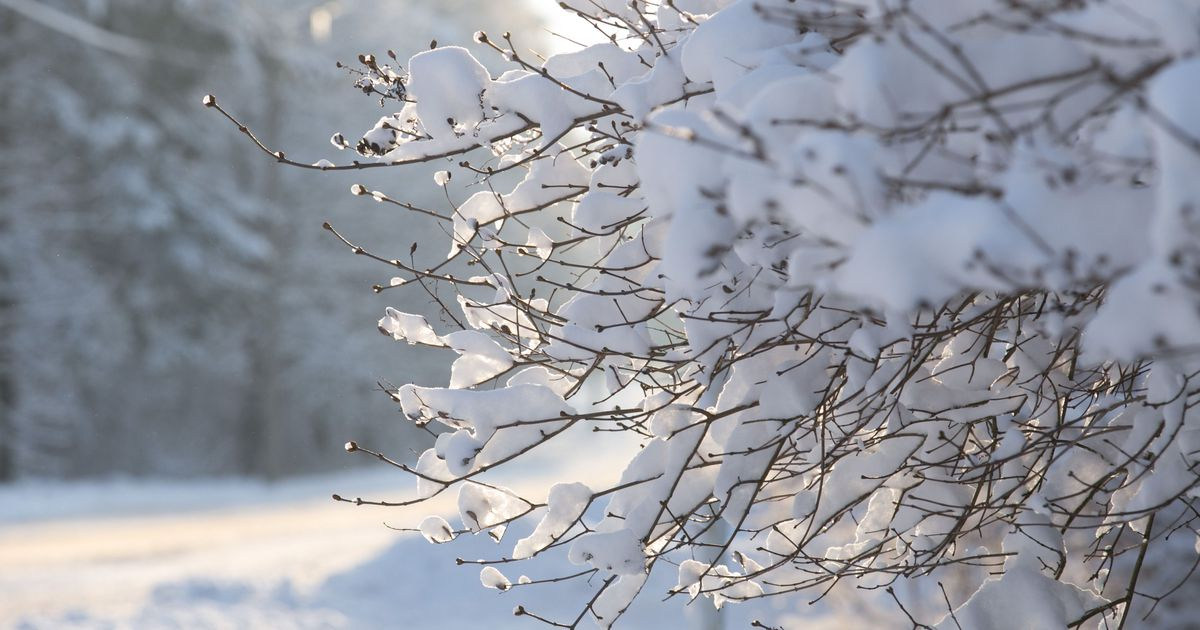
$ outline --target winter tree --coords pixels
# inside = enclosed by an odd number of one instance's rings
[[[211,396],[246,380],[244,304],[262,285],[262,270],[273,254],[267,229],[276,213],[252,193],[261,166],[234,151],[213,120],[197,124],[188,108],[210,83],[231,77],[248,86],[269,87],[270,27],[261,12],[222,2],[201,6],[189,2],[141,3],[116,0],[109,2],[4,2],[0,7],[0,73],[13,88],[0,97],[3,106],[0,193],[4,201],[0,248],[7,305],[2,310],[4,340],[12,366],[1,440],[10,449],[13,473],[61,476],[96,474],[116,467],[126,472],[179,473],[195,469],[174,445],[185,444],[203,451],[212,463],[230,460],[227,435],[236,431],[241,414],[238,396]],[[217,154],[223,146],[231,161],[218,168],[198,168],[200,155]],[[224,31],[228,20],[246,24],[240,31]]]
[[[241,97],[240,115],[268,138],[298,138],[322,130],[295,149],[328,148],[326,129],[356,118],[337,88],[352,82],[333,60],[352,60],[359,47],[401,38],[425,41],[434,24],[440,39],[468,38],[479,24],[463,25],[459,0],[335,3],[314,0],[166,0],[0,0],[0,84],[0,156],[0,480],[32,476],[69,477],[121,474],[187,476],[237,473],[268,477],[357,463],[341,457],[338,435],[350,433],[379,441],[420,433],[385,421],[390,403],[366,396],[391,354],[363,322],[375,321],[376,305],[353,298],[363,282],[365,261],[349,257],[318,228],[332,206],[341,226],[378,222],[378,215],[342,195],[351,180],[317,182],[246,152],[218,119],[197,114],[199,98],[209,90]],[[449,361],[421,360],[390,375],[396,382],[441,380]],[[426,234],[415,217],[376,231],[386,238]],[[378,103],[362,95],[356,127],[378,118]],[[498,9],[474,10],[470,18],[495,25]],[[434,188],[418,200],[442,198]],[[326,95],[294,100],[298,92]]]
[[[561,5],[602,41],[544,59],[527,52],[523,35],[477,33],[474,48],[436,47],[402,62],[364,54],[357,84],[392,107],[361,139],[335,135],[334,145],[360,154],[337,164],[296,159],[246,133],[276,160],[326,171],[445,163],[434,184],[468,180],[475,192],[436,207],[412,205],[401,191],[351,190],[427,218],[446,232],[446,246],[373,251],[327,224],[352,252],[392,268],[376,291],[425,293],[443,310],[435,320],[387,308],[378,328],[393,339],[457,353],[448,386],[387,389],[407,420],[438,435],[413,464],[377,445],[348,442],[347,450],[376,457],[415,478],[414,496],[396,501],[336,497],[357,504],[409,505],[456,493],[459,518],[430,515],[418,528],[433,543],[485,531],[503,545],[481,568],[483,586],[516,592],[516,614],[559,627],[614,624],[637,597],[710,598],[714,605],[781,598],[794,613],[813,600],[857,601],[861,617],[891,627],[966,629],[1183,626],[1197,557],[1196,467],[1200,458],[1200,109],[1200,6],[1188,0],[666,0],[569,0]],[[563,479],[544,496],[523,496],[494,482],[494,475],[575,431],[620,432],[642,440],[617,482],[598,487]],[[590,583],[592,592],[564,617],[519,603],[522,592],[573,581]],[[515,577],[547,556],[566,556],[576,570]],[[651,593],[649,577],[666,573],[674,587]],[[508,64],[500,74],[486,70],[480,59]],[[518,540],[503,539],[510,526],[529,533]],[[233,116],[211,96],[204,103]]]

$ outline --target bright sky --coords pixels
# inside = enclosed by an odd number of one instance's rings
[[[601,34],[594,28],[575,15],[561,9],[556,0],[526,0],[527,4],[533,8],[534,12],[545,20],[547,30],[564,37],[548,36],[548,47],[547,54],[556,54],[577,49],[576,45],[566,39],[573,40],[585,45],[590,45],[604,41]]]

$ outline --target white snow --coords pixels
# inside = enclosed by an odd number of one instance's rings
[[[410,59],[408,65],[410,76],[408,91],[417,100],[416,111],[426,129],[434,138],[453,137],[458,135],[480,123],[484,116],[483,96],[492,82],[486,70],[465,48],[449,46],[419,53]]]
[[[430,545],[414,532],[396,532],[381,523],[403,527],[430,509],[447,515],[456,510],[449,495],[419,509],[360,507],[329,501],[330,491],[362,493],[366,497],[403,493],[406,480],[390,468],[369,472],[341,473],[269,483],[252,480],[35,482],[0,487],[0,588],[0,626],[26,629],[183,628],[235,628],[271,630],[282,628],[360,629],[390,627],[402,618],[407,627],[434,628],[460,627],[527,628],[530,621],[511,614],[515,603],[571,615],[592,589],[584,580],[546,588],[519,579],[505,598],[479,597],[479,567],[455,565],[453,554],[469,558],[490,554],[494,545],[487,537],[466,537],[443,546]],[[579,477],[599,485],[611,481],[612,464],[594,459],[589,461],[531,463],[528,475],[508,481],[525,494],[550,491],[557,509],[578,509],[579,485],[552,485],[557,478]],[[649,629],[699,623],[699,609],[680,610],[674,601],[637,603],[622,619],[624,627]],[[435,514],[421,522],[421,535],[444,541],[451,526]],[[727,623],[743,625],[769,611],[749,611]],[[540,564],[535,579],[563,569]],[[590,437],[572,443],[576,449],[595,442]]]
[[[499,570],[492,566],[487,566],[480,572],[480,581],[484,587],[497,589],[503,591],[507,590],[513,585]]]
[[[439,544],[449,542],[455,538],[454,531],[446,520],[440,516],[436,515],[430,515],[421,521],[419,529],[424,538],[431,543]]]
[[[367,133],[386,150],[383,161],[432,160],[476,149],[490,167],[505,171],[453,209],[448,261],[482,269],[468,287],[454,287],[465,330],[439,337],[427,324],[390,311],[379,327],[397,339],[448,346],[458,353],[448,389],[403,385],[396,394],[407,417],[422,427],[435,420],[446,428],[418,464],[421,497],[457,486],[462,526],[501,539],[508,527],[533,527],[499,563],[566,558],[605,584],[589,611],[600,626],[612,625],[663,564],[679,564],[676,587],[719,606],[794,588],[876,591],[895,582],[925,623],[1061,627],[1112,596],[1118,582],[1095,570],[1094,548],[1133,550],[1124,540],[1152,526],[1148,514],[1177,507],[1196,482],[1195,350],[1200,346],[1200,118],[1194,105],[1200,80],[1200,9],[1180,0],[1086,2],[1034,10],[1020,3],[920,0],[856,4],[781,0],[681,0],[648,8],[615,0],[569,0],[565,8],[598,18],[609,41],[533,64],[503,44],[480,35],[509,65],[494,79],[467,50],[451,47],[417,54],[410,62],[412,102]],[[557,485],[545,503],[478,477],[529,452],[554,449],[559,433],[629,431],[642,441],[613,487]],[[941,571],[959,571],[955,592],[930,597]],[[489,565],[479,578],[503,592],[520,588]],[[1030,603],[1018,622],[1005,616],[1023,599]]]
[[[481,332],[472,330],[463,330],[447,334],[441,339],[461,356],[452,364],[450,388],[465,388],[484,382],[508,370],[514,363],[508,352],[495,341]]]
[[[379,320],[378,326],[381,331],[392,336],[398,341],[407,341],[410,345],[419,344],[438,346],[444,345],[436,333],[423,316],[401,312],[389,306],[385,311],[385,317]]]
[[[584,484],[576,482],[555,484],[551,487],[547,501],[546,513],[531,534],[517,542],[512,555],[516,559],[528,558],[560,539],[580,519],[591,502],[592,490]]]

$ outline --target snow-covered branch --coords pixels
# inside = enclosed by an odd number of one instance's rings
[[[405,386],[391,393],[411,422],[445,429],[413,467],[418,500],[455,489],[463,527],[432,520],[420,528],[434,543],[527,519],[536,525],[505,561],[558,552],[604,577],[575,619],[552,619],[524,606],[519,614],[570,628],[589,618],[609,627],[640,594],[650,572],[679,571],[675,593],[726,603],[773,596],[819,598],[828,592],[886,598],[900,624],[940,628],[1116,627],[1161,596],[1138,581],[1147,553],[1174,531],[1194,555],[1200,395],[1200,111],[1193,106],[1200,80],[1200,8],[1189,2],[686,0],[662,3],[571,0],[562,5],[606,35],[608,41],[534,63],[506,36],[475,41],[512,68],[494,77],[466,48],[444,47],[418,53],[403,67],[365,64],[399,106],[356,143],[363,167],[456,159],[438,179],[472,178],[478,191],[444,211],[412,210],[448,225],[446,259],[427,265],[371,255],[401,270],[385,289],[419,286],[446,308],[442,323],[389,309],[379,328],[396,339],[457,352],[449,388]],[[638,435],[643,444],[612,488],[557,484],[544,502],[481,482],[490,472],[580,428]],[[506,590],[517,586],[488,564],[483,584]]]

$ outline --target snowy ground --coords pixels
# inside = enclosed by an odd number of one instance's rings
[[[405,497],[410,490],[402,474],[379,470],[299,479],[272,484],[242,480],[195,482],[114,481],[79,483],[28,483],[0,488],[0,628],[525,628],[542,626],[511,614],[517,602],[565,617],[578,610],[592,588],[584,582],[503,594],[480,587],[478,567],[454,565],[454,557],[493,557],[502,552],[487,537],[473,537],[445,546],[431,546],[417,535],[390,530],[382,525],[414,526],[418,512],[333,503],[330,492],[376,498]],[[659,594],[648,592],[620,626],[630,628],[712,627],[705,603],[681,609],[678,598],[661,604]],[[507,480],[515,489],[538,489],[559,476],[544,459],[536,472]],[[725,628],[742,628],[765,611],[743,606],[725,609]],[[618,473],[599,462],[576,458],[575,478]],[[449,516],[452,504],[448,496],[437,508]],[[512,531],[506,537],[506,547],[524,532]],[[648,587],[663,593],[669,585],[652,583]],[[562,445],[582,453],[581,444]]]

